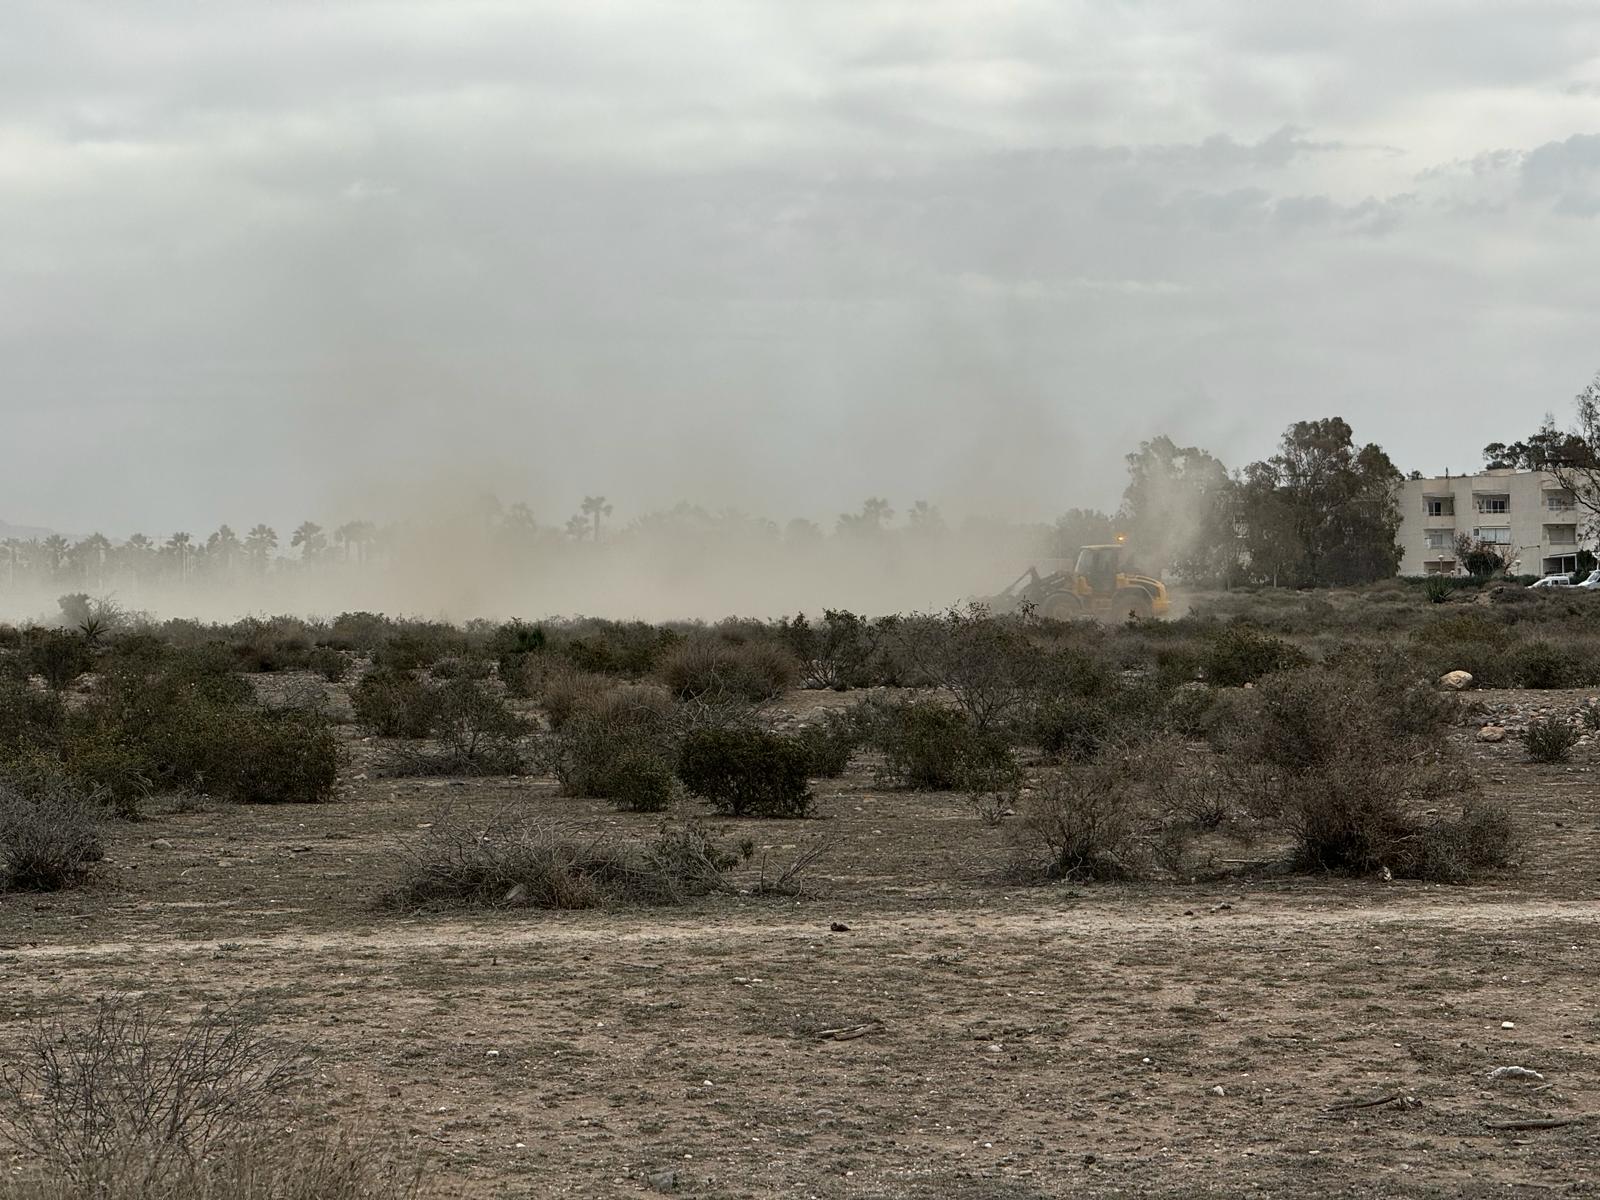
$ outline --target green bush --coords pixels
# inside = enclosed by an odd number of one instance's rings
[[[655,747],[623,744],[616,749],[609,762],[595,774],[591,790],[597,795],[604,795],[618,810],[636,812],[662,812],[670,808],[679,795],[679,779],[670,761]]]
[[[490,639],[488,649],[496,663],[498,676],[509,695],[521,698],[530,694],[528,675],[530,661],[542,657],[548,641],[542,627],[514,620],[498,627]]]
[[[0,758],[28,747],[53,741],[65,722],[66,708],[60,696],[52,691],[38,691],[26,681],[0,677]]]
[[[365,674],[349,692],[357,723],[362,729],[376,736],[390,737],[425,738],[431,733],[439,716],[440,698],[438,690],[408,671],[377,667]]]
[[[128,744],[112,730],[74,727],[62,743],[59,762],[52,761],[67,778],[117,815],[126,819],[137,819],[152,788],[147,759],[137,748]]]
[[[1010,761],[1010,746],[1002,732],[979,730],[967,713],[937,702],[922,700],[872,706],[870,742],[884,755],[883,775],[894,785],[914,790],[956,790],[964,787],[973,772],[989,772]]]
[[[292,618],[280,618],[268,620],[251,619],[237,623],[230,632],[230,641],[236,669],[254,674],[309,669],[314,648],[311,635],[304,623]]]
[[[680,752],[678,775],[690,792],[706,800],[719,812],[732,816],[804,817],[813,803],[807,776],[811,757],[806,748],[795,740],[754,728],[696,729],[685,738]]]
[[[1579,685],[1586,682],[1577,671],[1568,650],[1543,639],[1534,639],[1511,647],[1506,653],[1505,669],[1516,685],[1530,689],[1547,690]]]
[[[526,722],[512,712],[487,681],[463,675],[432,691],[435,714],[431,729],[438,742],[438,751],[403,750],[396,752],[389,765],[393,772],[403,774],[491,775],[517,774],[523,767],[516,740],[527,731]]]
[[[845,772],[855,752],[867,740],[868,732],[852,713],[828,709],[817,719],[799,730],[794,739],[805,750],[808,760],[807,774],[815,778],[837,778]]]
[[[1235,687],[1258,680],[1271,674],[1304,666],[1309,661],[1302,652],[1287,642],[1260,633],[1245,626],[1235,624],[1227,627],[1211,638],[1204,652],[1202,666],[1206,681],[1216,687]]]
[[[267,804],[324,802],[332,797],[338,766],[338,743],[324,722],[302,713],[249,711],[231,714],[226,724],[225,744],[219,748],[227,757],[216,764],[213,777],[215,794],[240,803]]]
[[[39,787],[18,787],[15,781],[0,780],[0,885],[12,891],[55,891],[76,886],[103,856],[99,836],[100,808],[75,789],[58,781]]]
[[[111,673],[91,701],[71,717],[58,751],[64,770],[87,785],[108,788],[116,797],[133,803],[147,790],[169,789],[252,803],[309,802],[330,798],[337,764],[337,744],[324,716],[302,710],[266,711],[244,702],[251,689],[234,671],[217,669],[214,652],[177,651],[152,671],[124,663]]]
[[[363,611],[342,613],[333,620],[328,631],[327,643],[337,649],[367,654],[373,653],[389,635],[394,625],[385,615]]]
[[[587,620],[572,628],[561,630],[559,638],[546,630],[547,643],[555,647],[555,652],[580,671],[639,680],[654,672],[662,655],[681,640],[681,636],[672,630],[642,622],[622,622]]]
[[[31,629],[24,635],[23,658],[28,672],[43,678],[52,689],[64,688],[94,667],[94,652],[85,637],[78,632],[58,629]]]
[[[326,646],[320,646],[311,650],[307,659],[307,667],[318,674],[329,683],[340,683],[349,672],[352,662],[350,653]]]
[[[1574,748],[1582,735],[1581,731],[1564,718],[1544,717],[1530,720],[1522,735],[1529,757],[1539,763],[1556,763],[1568,761]]]
[[[777,630],[780,639],[797,661],[804,686],[837,690],[865,687],[881,681],[881,642],[886,632],[893,627],[893,617],[873,623],[847,610],[825,610],[822,620],[813,623],[802,614],[779,622]]]
[[[539,749],[543,764],[558,780],[568,794],[608,799],[623,810],[658,811],[668,806],[676,793],[677,741],[672,701],[664,691],[653,686],[615,686],[583,692]]]
[[[438,624],[416,624],[392,633],[373,650],[372,659],[374,667],[402,673],[413,672],[430,666],[440,659],[463,649],[463,640],[458,631],[448,625]]]

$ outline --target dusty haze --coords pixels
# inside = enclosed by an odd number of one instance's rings
[[[585,494],[605,494],[623,515],[688,503],[826,523],[868,495],[1043,522],[1070,506],[1114,507],[1126,451],[1155,432],[1210,449],[1232,467],[1265,455],[1290,420],[1341,414],[1406,470],[1470,469],[1483,443],[1522,436],[1591,376],[1599,301],[1587,268],[1600,246],[1600,8],[1569,4],[1361,3],[1319,8],[1225,0],[1144,3],[776,2],[191,4],[12,0],[0,16],[0,362],[0,521],[113,536],[355,519],[392,520],[445,507],[463,484],[527,503],[541,523],[560,526]],[[1000,583],[1027,558],[993,545],[891,564],[613,553],[571,575],[510,573],[453,545],[403,570],[369,574],[329,595],[263,591],[218,607],[546,612],[576,608],[661,614],[720,595],[707,612],[937,603]]]
[[[246,569],[226,578],[199,573],[182,584],[169,578],[139,580],[127,571],[109,570],[99,580],[39,581],[0,594],[0,619],[21,622],[60,620],[58,596],[80,590],[134,615],[187,617],[218,621],[291,612],[326,617],[357,610],[452,620],[593,616],[659,621],[748,616],[768,618],[840,607],[869,614],[940,609],[1000,591],[1031,562],[1049,570],[1053,547],[1045,529],[989,525],[924,536],[904,528],[880,534],[795,541],[752,521],[746,530],[718,529],[713,537],[691,528],[647,535],[625,532],[600,544],[560,539],[551,531],[536,544],[515,550],[471,519],[394,530],[381,557],[367,563],[333,560],[308,564],[286,558],[258,577]]]

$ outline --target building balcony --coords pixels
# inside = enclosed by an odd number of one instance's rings
[[[1455,514],[1446,514],[1442,515],[1428,515],[1423,518],[1423,529],[1454,529],[1456,522]]]

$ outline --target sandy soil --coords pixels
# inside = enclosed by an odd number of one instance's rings
[[[782,860],[819,838],[827,843],[812,899],[720,897],[679,909],[608,912],[393,915],[376,907],[401,845],[446,804],[483,813],[511,802],[585,829],[648,834],[656,821],[558,795],[548,780],[393,781],[373,773],[375,746],[353,734],[340,804],[164,813],[115,831],[100,883],[57,897],[0,897],[0,1044],[15,1044],[39,1019],[71,1018],[105,992],[147,993],[180,1009],[252,995],[270,1009],[277,1029],[313,1044],[322,1058],[311,1100],[286,1107],[286,1122],[330,1122],[400,1133],[427,1160],[441,1196],[897,1197],[1011,1200],[1085,1196],[1542,1196],[1596,1191],[1594,1125],[1499,1132],[1488,1121],[1600,1112],[1595,952],[1600,892],[1594,762],[1536,767],[1514,742],[1480,746],[1461,730],[1491,792],[1514,805],[1529,836],[1523,864],[1503,878],[1466,888],[1262,875],[1209,884],[1017,888],[1000,882],[1009,836],[974,819],[958,797],[877,791],[866,767],[818,786],[819,816],[804,822],[713,822]],[[1546,1083],[1490,1083],[1485,1074],[1503,1064],[1537,1068]],[[845,1042],[817,1037],[820,1030],[875,1022],[874,1031]],[[1479,693],[1488,710],[1528,704],[1528,695]],[[1390,1104],[1340,1109],[1347,1102],[1391,1095]],[[807,694],[798,708],[839,701]]]

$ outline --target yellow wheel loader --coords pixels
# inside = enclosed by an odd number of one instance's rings
[[[1067,620],[1089,617],[1116,621],[1165,617],[1171,605],[1164,583],[1150,576],[1126,572],[1123,561],[1126,546],[1118,544],[1082,546],[1072,570],[1043,575],[1033,566],[1009,587],[989,602],[994,611],[1018,611],[1026,608],[1048,619]]]

